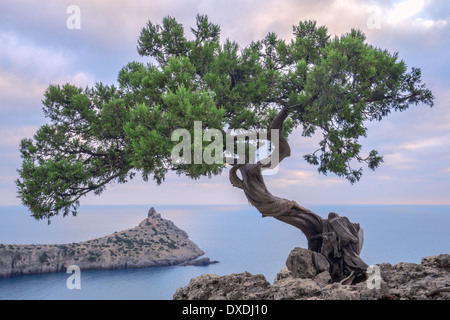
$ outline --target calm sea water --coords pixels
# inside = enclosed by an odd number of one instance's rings
[[[250,206],[193,206],[157,205],[156,209],[166,219],[172,220],[176,225],[187,232],[192,240],[202,248],[211,259],[221,263],[203,267],[183,267],[177,266],[119,270],[81,270],[81,290],[69,290],[65,284],[69,276],[65,272],[0,279],[0,299],[156,299],[160,300],[171,299],[177,288],[184,286],[194,277],[207,273],[223,275],[248,271],[254,274],[263,274],[269,282],[273,282],[275,275],[284,267],[287,256],[294,247],[306,247],[306,240],[301,232],[295,228],[271,218],[262,219],[257,210]],[[365,231],[365,242],[361,256],[367,264],[409,262],[419,263],[422,257],[450,252],[450,206],[376,206],[353,205],[349,206],[311,206],[307,207],[325,218],[330,210],[346,216],[353,222],[359,222]],[[23,207],[12,207],[2,206],[0,210],[0,243],[17,244],[69,243],[92,239],[135,226],[144,219],[150,206],[83,206],[77,217],[55,218],[49,226],[46,221],[35,221]]]

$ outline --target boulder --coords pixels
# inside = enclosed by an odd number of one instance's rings
[[[330,266],[329,263],[323,255],[319,253],[307,249],[301,248],[296,248],[291,251],[288,257],[286,263],[287,268],[291,273],[293,278],[313,279],[317,275],[323,272],[328,271]]]

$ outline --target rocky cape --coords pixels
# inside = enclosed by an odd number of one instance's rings
[[[450,300],[450,254],[445,254],[423,258],[420,264],[408,263],[400,263],[393,265],[386,263],[373,266],[366,281],[355,284],[348,284],[349,280],[338,283],[331,283],[331,277],[327,270],[326,262],[316,253],[307,249],[295,248],[290,254],[286,262],[287,267],[280,271],[271,285],[262,274],[254,275],[247,272],[222,276],[208,274],[192,279],[188,285],[177,290],[173,297],[176,300],[283,300],[287,299],[310,300]]]
[[[149,212],[148,217],[136,227],[96,239],[77,243],[65,244],[23,245],[0,244],[0,277],[4,277],[52,272],[65,271],[69,265],[76,265],[82,269],[117,269],[175,265],[195,259],[205,253],[194,243],[190,240],[187,233],[179,228],[172,222],[163,218],[152,208]]]

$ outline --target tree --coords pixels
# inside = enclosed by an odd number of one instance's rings
[[[220,174],[226,167],[225,163],[187,163],[172,161],[171,150],[179,143],[170,139],[174,129],[185,128],[192,134],[194,121],[201,121],[203,130],[248,129],[280,129],[277,153],[280,162],[291,154],[287,138],[295,128],[305,137],[322,134],[317,150],[303,156],[307,162],[318,167],[321,174],[333,173],[354,183],[362,177],[361,162],[374,171],[383,159],[374,149],[364,156],[359,139],[365,136],[367,122],[381,120],[393,111],[404,111],[411,105],[421,103],[432,107],[434,97],[421,81],[420,68],[409,69],[398,56],[367,44],[365,36],[359,29],[331,38],[326,28],[313,21],[304,21],[293,27],[293,39],[287,42],[271,32],[263,39],[242,47],[229,40],[220,43],[220,27],[210,22],[207,16],[197,15],[196,28],[190,28],[195,38],[189,41],[185,36],[183,26],[171,17],[164,18],[161,25],[149,22],[140,35],[137,48],[140,55],[150,57],[150,63],[131,62],[118,72],[118,86],[100,84],[83,89],[69,84],[49,86],[45,93],[44,112],[50,123],[41,127],[32,139],[22,139],[20,149],[23,160],[17,185],[19,196],[37,219],[48,219],[61,213],[65,216],[71,212],[75,215],[81,197],[91,192],[99,196],[109,183],[125,183],[139,172],[146,181],[151,177],[160,185],[168,171],[175,171],[195,179]],[[326,220],[292,201],[274,196],[268,191],[261,173],[268,166],[264,161],[239,163],[233,148],[230,175],[230,184],[243,190],[250,203],[265,216],[270,216],[299,228],[305,234],[310,249],[322,254],[327,259],[334,280],[363,280],[367,266],[359,256],[362,245],[362,230],[359,225],[331,212]],[[205,149],[208,145],[203,141],[200,148]],[[270,132],[267,140],[274,143]]]

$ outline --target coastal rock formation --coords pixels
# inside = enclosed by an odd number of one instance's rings
[[[220,262],[215,260],[211,261],[210,258],[206,257],[198,259],[189,261],[182,264],[179,266],[207,266],[211,264],[216,264]]]
[[[71,265],[76,265],[82,269],[115,269],[175,265],[194,259],[205,253],[193,242],[189,238],[186,232],[180,229],[171,221],[161,218],[160,214],[153,210],[137,227],[115,233],[111,235],[92,240],[76,243],[57,245],[46,244],[42,245],[18,245],[0,244],[0,277],[5,277],[29,274],[64,271]]]
[[[329,272],[323,270],[323,265],[320,258],[315,257],[313,252],[306,249],[294,248],[287,260],[287,268],[283,269],[276,277],[273,284],[269,283],[262,274],[254,275],[247,272],[222,276],[208,274],[192,279],[188,285],[177,290],[173,297],[176,300],[256,300],[281,300],[288,299],[311,300],[379,300],[383,299],[394,300],[416,300],[441,299],[450,300],[450,253],[423,258],[420,264],[408,263],[399,263],[395,265],[384,263],[372,267],[367,281],[356,284],[347,284],[343,281],[339,283],[332,283]]]

